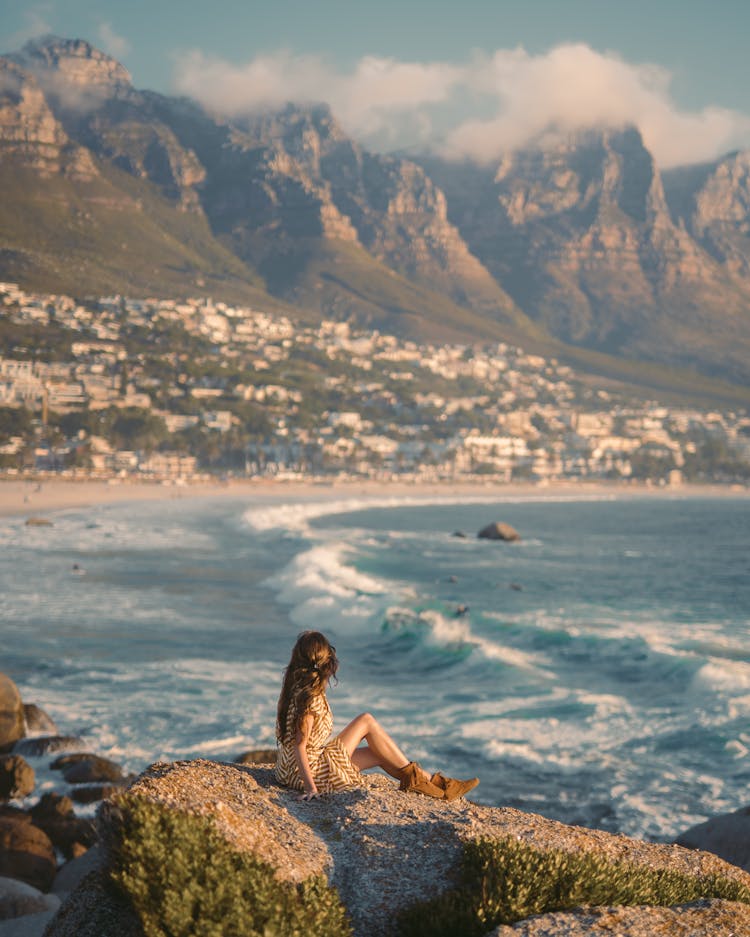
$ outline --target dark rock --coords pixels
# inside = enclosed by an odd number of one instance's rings
[[[77,753],[73,755],[63,755],[53,761],[50,767],[56,770],[62,770],[65,781],[71,784],[81,784],[97,782],[120,781],[123,777],[123,771],[120,765],[100,756]]]
[[[33,769],[21,755],[8,754],[10,755],[0,755],[0,799],[5,800],[24,797],[33,792],[35,784],[35,777]]]
[[[129,901],[111,883],[107,874],[99,870],[95,870],[84,877],[77,888],[65,899],[59,911],[47,928],[44,937],[144,937],[144,932],[139,920]]]
[[[480,530],[477,535],[480,539],[500,540],[509,542],[520,541],[521,538],[518,532],[509,524],[502,522],[493,522]]]
[[[69,797],[52,792],[47,792],[40,799],[34,807],[33,806],[29,812],[35,823],[41,820],[68,818],[74,815],[74,808],[72,800]]]
[[[23,707],[20,694],[14,682],[4,674],[0,672],[0,752],[10,750],[16,741],[23,738],[25,733]]]
[[[510,584],[509,588],[515,591],[522,591],[523,589],[522,585],[519,584],[514,582],[515,583],[510,583]]]
[[[456,538],[467,538],[467,534],[463,531],[459,530],[455,531],[452,536]]]
[[[698,849],[713,853],[727,861],[750,872],[750,805],[732,813],[715,816],[686,830],[674,841],[679,845],[689,848]]]
[[[57,752],[85,747],[84,741],[78,737],[55,735],[20,739],[13,747],[13,753],[21,754],[30,757],[38,757]]]
[[[30,517],[25,521],[26,526],[43,527],[49,527],[53,526],[53,522],[46,518],[33,516],[35,517]]]
[[[55,723],[45,711],[35,704],[23,704],[23,708],[27,733],[44,733],[48,735],[58,735],[58,729]]]
[[[65,857],[69,859],[84,852],[98,841],[94,823],[90,820],[75,816],[72,798],[53,793],[46,793],[30,811],[33,822],[47,834],[54,846],[62,851]]]
[[[46,895],[32,886],[15,878],[0,877],[0,920],[4,921],[41,912],[56,911],[60,905],[60,899],[55,895]]]
[[[48,891],[51,887],[56,871],[56,863],[54,849],[49,837],[39,828],[32,823],[6,816],[0,818],[0,875],[19,879],[43,891]]]
[[[276,760],[276,749],[262,749],[258,750],[251,750],[240,755],[235,759],[235,763],[248,765],[271,764],[275,764]]]
[[[93,803],[107,799],[119,792],[127,785],[123,784],[105,783],[103,784],[87,784],[74,787],[70,790],[70,796],[76,802],[82,804],[88,804]]]
[[[0,817],[8,817],[23,822],[31,822],[31,817],[24,809],[7,804],[0,804]]]

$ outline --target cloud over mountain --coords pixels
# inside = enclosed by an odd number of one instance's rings
[[[287,51],[260,56],[240,66],[193,50],[176,63],[174,79],[176,90],[230,116],[293,102],[326,101],[348,131],[371,146],[432,147],[452,157],[492,161],[507,151],[557,131],[562,134],[590,127],[621,127],[632,124],[640,128],[645,141],[662,167],[711,159],[732,148],[750,145],[750,115],[714,106],[691,112],[680,108],[670,94],[670,73],[654,64],[633,64],[610,52],[601,53],[582,43],[560,45],[536,56],[522,48],[500,49],[491,55],[478,55],[463,63],[405,61],[366,55],[346,72],[316,56],[297,56]]]

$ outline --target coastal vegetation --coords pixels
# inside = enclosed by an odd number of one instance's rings
[[[352,932],[337,891],[329,886],[324,876],[313,876],[297,884],[278,880],[272,867],[249,854],[233,851],[208,818],[189,815],[155,802],[125,794],[116,799],[112,880],[126,894],[138,914],[146,937],[295,937],[349,937]]]
[[[535,915],[583,906],[672,906],[704,898],[718,898],[750,904],[750,888],[739,882],[717,875],[693,876],[678,870],[637,866],[625,861],[619,862],[592,852],[574,853],[557,850],[538,850],[527,842],[510,837],[499,840],[481,838],[466,842],[462,859],[460,885],[431,900],[407,909],[399,917],[399,933],[404,937],[481,937],[500,924],[511,924]]]

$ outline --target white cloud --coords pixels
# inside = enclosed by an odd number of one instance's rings
[[[125,38],[117,33],[109,22],[100,22],[98,30],[98,37],[105,51],[115,58],[120,59],[126,56],[131,50],[131,43]]]
[[[750,146],[750,116],[716,106],[690,112],[677,106],[670,93],[670,73],[654,64],[632,64],[613,53],[601,53],[584,44],[564,44],[534,56],[522,48],[497,50],[492,56],[478,55],[464,63],[416,63],[372,56],[364,57],[346,73],[315,56],[296,56],[286,51],[262,56],[239,66],[192,51],[178,63],[175,74],[176,89],[223,113],[236,115],[291,102],[325,101],[349,132],[370,145],[432,145],[453,157],[490,161],[552,129],[566,133],[590,127],[636,125],[659,163],[664,166],[710,159],[738,146]]]
[[[740,143],[750,144],[750,119],[747,115],[721,108],[707,108],[692,112],[681,110],[670,96],[670,74],[659,66],[630,64],[613,53],[601,54],[582,44],[561,45],[540,56],[531,56],[522,49],[497,51],[491,58],[476,62],[469,83],[497,99],[496,113],[486,119],[468,118],[451,129],[443,146],[448,154],[491,160],[501,152],[521,145],[552,128],[564,133],[594,126],[622,127],[631,123],[639,128],[648,147],[662,166],[699,161],[720,155]]]

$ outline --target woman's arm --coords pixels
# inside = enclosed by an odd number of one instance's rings
[[[303,781],[305,792],[304,797],[309,798],[319,795],[312,773],[307,753],[307,745],[314,719],[313,713],[308,712],[303,716],[295,741],[294,752],[298,767],[299,773]]]

